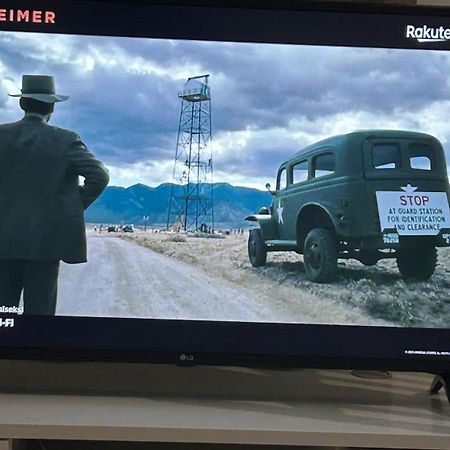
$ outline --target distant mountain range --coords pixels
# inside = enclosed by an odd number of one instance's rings
[[[167,220],[169,200],[173,184],[166,183],[154,188],[141,184],[137,184],[127,188],[111,186],[107,188],[94,204],[90,206],[85,215],[87,222],[101,224],[124,224],[131,223],[139,225],[144,223],[143,216],[149,216],[148,225],[153,226],[166,226]],[[250,188],[233,186],[227,183],[215,183],[213,187],[214,207],[214,213],[216,228],[237,228],[242,227],[244,218],[249,214],[255,213],[263,206],[269,206],[271,202],[271,196],[268,192]],[[178,190],[181,186],[175,185],[173,189]]]

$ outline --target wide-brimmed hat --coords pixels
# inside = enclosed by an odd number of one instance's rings
[[[30,98],[47,103],[54,103],[67,100],[70,96],[55,94],[55,85],[53,76],[39,75],[22,75],[22,85],[21,94],[7,94],[13,97],[21,97]]]

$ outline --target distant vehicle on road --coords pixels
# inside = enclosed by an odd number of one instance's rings
[[[111,226],[108,226],[107,231],[109,232],[107,233],[112,232],[116,232],[118,231],[118,227],[115,225]]]
[[[130,225],[125,225],[122,229],[123,232],[134,232],[134,225],[132,224],[128,224]]]

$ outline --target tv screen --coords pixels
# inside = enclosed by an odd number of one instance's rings
[[[450,19],[446,10],[375,9],[368,13],[354,7],[324,9],[251,3],[203,5],[147,2],[43,1],[14,1],[0,6],[0,344],[3,357],[132,360],[192,364],[251,364],[335,367],[363,367],[442,371],[450,367],[450,226],[448,164],[450,160],[450,76]]]

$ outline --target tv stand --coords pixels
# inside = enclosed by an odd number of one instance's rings
[[[309,369],[285,371],[237,367],[186,367],[109,363],[47,363],[35,361],[0,361],[0,405],[0,438],[14,442],[25,441],[23,450],[42,449],[33,445],[33,440],[41,439],[46,450],[100,449],[141,450],[145,449],[172,450],[204,450],[202,443],[215,450],[231,450],[236,445],[249,445],[248,450],[265,450],[269,448],[299,449],[305,446],[324,448],[388,448],[449,450],[450,437],[450,409],[443,391],[431,397],[427,388],[433,379],[431,374],[393,372],[390,378],[359,378],[344,370],[315,370]]]
[[[440,388],[444,388],[447,399],[450,405],[450,372],[442,372],[444,373],[436,374],[435,376],[430,387],[430,394],[433,395],[437,393],[442,389]]]

